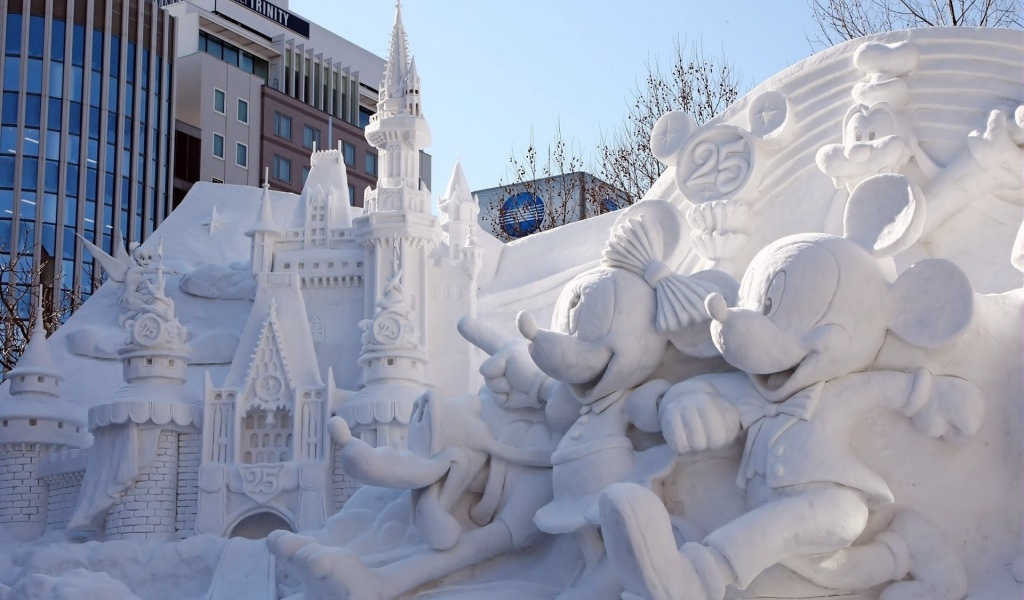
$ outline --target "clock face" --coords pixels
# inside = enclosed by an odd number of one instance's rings
[[[284,384],[280,377],[273,374],[265,374],[258,379],[256,383],[255,390],[257,397],[264,402],[269,402],[277,400],[280,396],[284,389]]]

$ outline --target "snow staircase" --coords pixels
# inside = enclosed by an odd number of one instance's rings
[[[264,539],[252,540],[239,537],[230,540],[222,556],[206,598],[210,600],[223,600],[235,598],[249,600],[277,600],[274,557],[270,554]]]

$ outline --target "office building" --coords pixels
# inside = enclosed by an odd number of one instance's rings
[[[29,281],[37,265],[47,286],[46,302],[53,302],[61,288],[88,296],[92,292],[91,261],[76,238],[79,234],[109,251],[118,236],[137,241],[152,232],[169,211],[170,132],[172,127],[173,21],[156,3],[143,0],[4,0],[0,31],[3,48],[0,76],[3,82],[0,115],[0,260],[9,261],[18,256],[18,267]],[[18,309],[22,317],[28,317],[31,294],[24,294],[25,304]]]

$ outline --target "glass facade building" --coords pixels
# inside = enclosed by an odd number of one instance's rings
[[[58,301],[60,292],[90,295],[100,276],[75,234],[80,234],[110,253],[119,236],[129,241],[143,241],[169,212],[169,173],[173,120],[173,20],[152,0],[2,0],[3,12],[0,24],[3,58],[0,69],[0,260],[8,261],[17,256],[19,269],[43,268],[42,282],[54,281],[43,300]]]

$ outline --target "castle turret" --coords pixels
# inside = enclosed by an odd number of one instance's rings
[[[280,234],[279,228],[273,217],[270,201],[268,176],[269,171],[266,172],[263,187],[263,193],[257,222],[244,234],[252,239],[251,246],[251,272],[255,275],[270,272],[273,264],[274,244]]]
[[[451,259],[455,260],[463,258],[463,252],[469,245],[469,240],[477,235],[478,225],[479,204],[472,196],[461,162],[457,161],[445,193],[439,200],[438,204],[441,214],[442,229],[447,235],[448,254]]]
[[[48,490],[39,471],[41,461],[47,456],[68,449],[83,448],[88,442],[86,424],[75,417],[78,411],[61,397],[60,385],[63,379],[55,364],[48,345],[41,307],[37,304],[35,322],[30,339],[16,367],[8,373],[9,386],[7,394],[0,393],[0,526],[23,541],[34,539],[43,533],[47,522]]]
[[[138,313],[124,324],[130,336],[119,350],[125,384],[113,396],[111,402],[89,409],[89,427],[96,439],[90,453],[78,503],[67,526],[78,539],[173,539],[190,534],[196,508],[194,498],[178,493],[179,487],[194,488],[198,475],[198,438],[202,420],[202,406],[185,386],[187,362],[190,354],[186,342],[186,329],[176,318],[174,302],[166,293],[161,246],[154,282],[144,281],[149,296]]]

